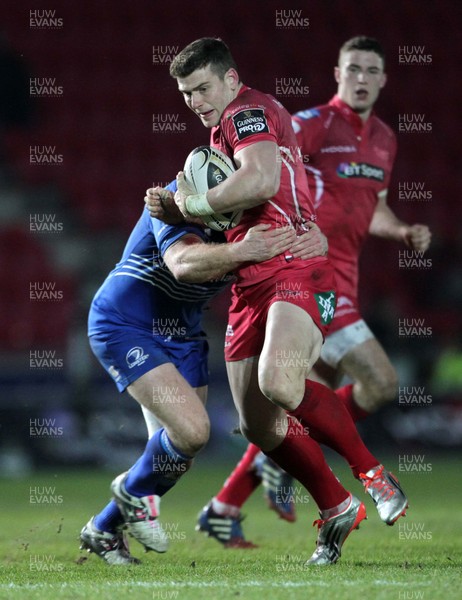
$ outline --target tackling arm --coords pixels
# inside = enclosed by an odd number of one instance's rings
[[[240,266],[244,262],[260,262],[268,260],[290,248],[295,240],[295,231],[290,227],[271,229],[269,224],[261,224],[249,229],[242,240],[234,243],[213,244],[204,242],[200,237],[191,234],[183,236],[180,240],[168,248],[163,257],[168,267],[176,279],[183,282],[192,283],[201,283],[219,278]]]
[[[429,229],[426,225],[418,224],[409,225],[397,218],[387,203],[387,190],[379,194],[379,199],[369,227],[369,234],[387,239],[404,242],[406,245],[414,250],[424,252],[428,249],[431,241],[431,233]]]

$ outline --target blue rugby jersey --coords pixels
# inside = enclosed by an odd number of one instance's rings
[[[206,241],[225,241],[221,233],[218,240],[215,232],[211,232],[193,224],[186,224],[171,226],[150,217],[146,207],[127,241],[121,260],[110,273],[94,297],[90,311],[88,329],[89,336],[108,332],[116,326],[131,327],[151,332],[156,337],[175,339],[193,338],[202,335],[201,320],[203,308],[206,302],[224,288],[233,277],[230,273],[216,281],[197,284],[178,282],[168,269],[163,259],[164,252],[174,243],[187,234],[194,234]],[[176,192],[176,182],[172,182],[166,189]]]

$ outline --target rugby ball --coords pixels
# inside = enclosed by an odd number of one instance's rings
[[[223,153],[215,148],[208,146],[200,146],[192,151],[187,158],[184,167],[185,180],[198,194],[205,193],[210,189],[217,186],[231,175],[236,169],[231,159]],[[217,231],[224,231],[230,229],[238,224],[242,215],[242,210],[223,213],[217,213],[210,215],[205,215],[200,217],[208,227]]]

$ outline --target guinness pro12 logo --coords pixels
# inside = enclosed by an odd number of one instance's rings
[[[260,133],[269,132],[269,129],[263,108],[256,109],[243,110],[239,112],[232,117],[239,141],[255,133]]]

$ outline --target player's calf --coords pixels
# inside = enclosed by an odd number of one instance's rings
[[[368,403],[370,408],[370,412],[377,410],[383,405],[393,401],[396,397],[398,392],[398,379],[396,374],[394,371],[386,377],[377,377],[372,381],[369,382],[364,389],[364,393],[368,398]]]

